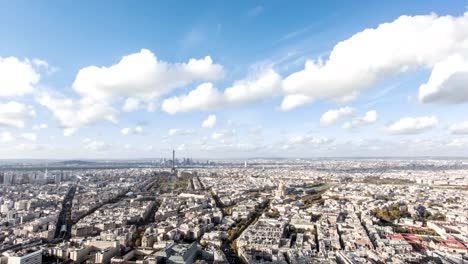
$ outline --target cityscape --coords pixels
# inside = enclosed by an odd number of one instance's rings
[[[463,263],[468,247],[468,177],[468,160],[438,159],[413,160],[409,159],[364,159],[256,160],[194,161],[189,158],[169,158],[138,164],[129,163],[111,164],[73,161],[44,164],[26,164],[5,168],[0,176],[1,196],[0,248],[2,263],[211,263]]]
[[[381,1],[369,0],[286,1],[280,0],[195,1],[171,0],[106,0],[54,1],[0,0],[0,264],[401,264],[468,264],[468,0]]]

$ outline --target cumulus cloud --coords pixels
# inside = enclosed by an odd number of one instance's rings
[[[139,52],[125,56],[117,63],[108,67],[89,66],[81,69],[76,76],[72,86],[75,91],[81,96],[79,99],[55,98],[47,94],[40,95],[38,100],[40,104],[49,109],[59,121],[64,130],[64,135],[70,135],[74,133],[81,127],[91,125],[103,119],[117,124],[119,113],[112,105],[117,99],[126,98],[122,109],[125,112],[137,111],[144,103],[148,112],[154,112],[157,108],[153,100],[160,95],[176,88],[184,86],[196,81],[205,80],[218,80],[224,76],[224,71],[221,65],[213,63],[211,57],[207,56],[202,59],[192,59],[184,63],[170,63],[160,60],[149,50],[143,49]]]
[[[124,56],[118,63],[108,67],[103,67],[91,66],[84,68],[79,71],[73,84],[73,87],[81,96],[96,99],[109,99],[123,97],[131,97],[145,100],[154,98],[175,88],[183,86],[195,81],[202,80],[218,80],[224,76],[224,71],[222,66],[218,64],[214,64],[211,57],[207,56],[202,59],[191,59],[185,63],[176,63],[172,64],[158,59],[150,50],[142,49],[140,52]]]
[[[328,126],[340,121],[350,116],[354,113],[355,109],[347,106],[337,109],[329,110],[323,114],[320,120],[320,124],[323,126]]]
[[[0,133],[0,142],[4,143],[8,143],[14,141],[15,139],[11,132],[5,131]]]
[[[397,121],[391,124],[384,129],[391,134],[418,134],[424,132],[433,128],[438,125],[438,119],[434,116],[425,116],[421,117],[404,117]]]
[[[234,129],[222,129],[224,130],[217,131],[212,133],[211,138],[222,143],[226,143],[227,141],[231,139],[235,136],[236,132]]]
[[[219,107],[223,101],[221,93],[210,83],[203,83],[195,89],[191,91],[186,95],[180,96],[175,96],[164,100],[162,104],[162,109],[166,112],[172,114],[179,112],[186,112],[196,110],[210,110]]]
[[[468,134],[468,121],[464,121],[464,122],[457,123],[450,125],[449,130],[452,134],[459,135],[461,135]]]
[[[311,135],[298,135],[300,136],[295,136],[291,137],[288,141],[289,144],[327,144],[332,142],[333,140],[327,138],[319,137],[315,137]]]
[[[34,92],[34,88],[38,83],[40,79],[40,75],[37,70],[35,66],[31,61],[27,60],[22,61],[15,57],[10,57],[4,58],[0,57],[0,96],[20,96]]]
[[[297,136],[293,136],[288,139],[286,144],[282,145],[281,148],[285,150],[291,149],[299,147],[304,147],[313,145],[316,146],[322,146],[331,144],[331,143],[335,140],[324,137],[318,137],[311,135],[295,135]]]
[[[334,47],[327,60],[307,61],[303,70],[294,73],[285,78],[283,87],[286,94],[300,94],[310,97],[310,100],[317,99],[329,99],[341,101],[353,99],[366,89],[377,82],[391,75],[401,72],[422,67],[431,68],[452,55],[457,54],[467,55],[468,45],[468,12],[460,17],[430,15],[416,16],[402,16],[391,22],[382,24],[375,28],[366,29],[339,43]],[[456,85],[467,78],[458,76],[455,81],[447,82],[447,78],[460,71],[465,72],[465,66],[451,61],[455,70],[448,70],[451,74],[442,74],[438,81],[445,78],[445,82],[431,82],[426,87],[422,87],[420,98],[425,102],[437,101],[431,98],[429,91],[446,91],[451,94],[456,94],[455,91],[464,90],[463,95],[467,95],[465,86]],[[445,101],[453,101],[445,96]],[[467,97],[459,100],[466,101]]]
[[[255,80],[235,82],[233,86],[221,92],[216,89],[204,89],[207,95],[213,96],[213,100],[199,99],[186,95],[165,100],[165,111],[171,113],[199,110],[208,110],[224,106],[249,102],[271,96],[284,95],[280,110],[287,111],[319,99],[327,99],[341,102],[354,99],[367,89],[378,82],[398,73],[424,68],[433,70],[430,80],[425,84],[421,85],[419,97],[422,102],[435,102],[458,103],[468,101],[468,91],[466,87],[468,58],[468,12],[459,17],[431,15],[411,16],[402,16],[391,22],[381,24],[375,28],[369,28],[355,34],[351,37],[336,44],[327,59],[308,60],[302,70],[293,73],[283,79],[273,70],[266,71]],[[199,92],[198,88],[191,92]]]
[[[142,126],[136,126],[135,128],[131,128],[127,127],[121,129],[120,132],[121,134],[125,136],[131,134],[129,133],[138,134],[142,134],[144,130]]]
[[[87,99],[75,100],[64,98],[56,98],[46,94],[42,94],[39,98],[39,103],[49,109],[58,120],[64,129],[64,135],[67,136],[71,135],[76,132],[76,130],[82,127],[91,125],[101,120],[106,120],[113,123],[117,123],[119,114],[117,110],[112,107],[105,102],[97,102]]]
[[[74,135],[77,129],[78,128],[64,128],[63,131],[63,135],[67,137]]]
[[[468,58],[458,55],[451,56],[435,65],[427,83],[421,85],[419,89],[419,101],[426,103],[430,102],[437,103],[461,103],[468,102]]]
[[[127,128],[122,128],[120,131],[122,135],[128,135],[130,133],[131,129],[132,128],[125,127]]]
[[[212,83],[203,83],[196,88],[185,95],[171,97],[164,100],[162,104],[162,110],[173,115],[178,112],[199,111],[199,110],[206,111],[216,109],[225,106],[234,105],[251,102],[265,97],[280,94],[281,76],[271,69],[262,72],[253,78],[236,81],[232,86],[227,88],[222,92],[215,88]]]
[[[217,120],[216,115],[210,115],[203,121],[202,126],[204,128],[213,128],[216,124]]]
[[[138,110],[140,106],[140,101],[138,99],[134,98],[127,98],[125,101],[124,106],[123,104],[122,110],[125,112],[132,112]]]
[[[276,95],[280,93],[281,83],[281,76],[272,69],[267,70],[262,72],[256,76],[252,79],[240,80],[235,82],[231,87],[227,88],[224,92],[225,101],[231,104],[236,104],[245,103],[260,99],[265,97],[270,96]]]
[[[195,133],[195,131],[191,129],[181,129],[173,128],[168,130],[168,136],[178,136],[187,135],[191,135]]]
[[[143,127],[141,126],[136,126],[134,130],[134,131],[136,134],[140,134],[143,133]]]
[[[147,111],[150,112],[155,112],[157,108],[157,106],[155,102],[148,102],[148,103],[146,107]]]
[[[29,121],[35,116],[35,112],[32,106],[26,105],[15,101],[11,101],[6,103],[0,103],[0,125],[14,127],[21,128],[25,127],[25,124]]]
[[[358,117],[350,121],[343,124],[343,128],[349,129],[358,127],[374,123],[377,121],[377,113],[375,110],[371,110],[367,112],[366,112],[364,116],[362,117]]]
[[[301,94],[291,94],[293,95],[288,95],[283,98],[280,108],[283,111],[289,111],[298,107],[309,103],[313,101],[312,97]]]
[[[90,138],[86,138],[81,142],[84,144],[84,148],[88,150],[102,152],[100,151],[104,151],[110,149],[111,146],[103,141],[91,139]]]

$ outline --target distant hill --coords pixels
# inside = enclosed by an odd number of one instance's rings
[[[50,165],[57,166],[89,166],[96,165],[97,163],[92,161],[74,160],[69,160],[65,161],[61,161],[50,164]]]

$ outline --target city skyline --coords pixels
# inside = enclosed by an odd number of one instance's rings
[[[168,3],[142,2],[136,5],[125,2],[82,2],[40,3],[0,1],[0,150],[0,159],[128,159],[169,157],[173,148],[182,157],[213,159],[245,159],[259,157],[305,158],[332,157],[466,157],[468,153],[468,87],[463,85],[468,72],[468,13],[466,0],[443,3],[439,1],[377,3],[357,0],[352,7],[339,1],[323,3],[300,1],[285,7],[281,1],[220,3],[213,1],[186,3],[175,1]]]
[[[0,0],[0,264],[52,264],[56,263],[105,264],[283,264],[468,263],[468,251],[468,0],[382,1],[361,0],[295,1],[268,0],[250,1],[188,1],[70,0],[54,1]]]

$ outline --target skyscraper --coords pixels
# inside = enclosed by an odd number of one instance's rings
[[[173,150],[172,165],[172,170],[171,168],[172,173],[176,173],[175,162],[175,150]]]

